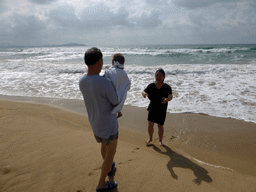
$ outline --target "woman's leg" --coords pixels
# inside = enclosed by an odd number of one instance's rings
[[[148,146],[149,144],[149,143],[153,141],[153,137],[154,127],[153,129],[154,125],[154,122],[152,122],[148,121],[148,128],[149,138],[146,143]]]
[[[162,147],[163,145],[162,140],[164,132],[164,128],[163,125],[159,125],[158,123],[158,131],[159,139],[159,143]]]

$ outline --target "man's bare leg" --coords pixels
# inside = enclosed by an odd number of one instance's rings
[[[159,125],[158,123],[158,128],[159,142],[160,146],[163,146],[162,140],[164,132],[164,128],[163,125]]]
[[[106,146],[104,142],[105,141],[102,141],[101,146],[101,154],[104,161],[106,154]]]
[[[154,127],[153,129],[154,125],[154,122],[152,122],[148,121],[148,128],[149,138],[146,142],[147,145],[151,144],[149,143],[153,141],[153,137]]]
[[[100,189],[101,189],[105,187],[106,183],[105,179],[107,175],[110,171],[112,166],[113,160],[116,152],[117,144],[117,139],[115,140],[110,140],[109,144],[107,145],[106,146],[104,142],[100,143],[102,144],[101,149],[101,153],[104,160],[102,166],[100,179],[97,188]]]

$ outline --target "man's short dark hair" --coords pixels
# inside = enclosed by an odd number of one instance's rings
[[[86,65],[92,65],[96,64],[96,62],[103,58],[103,54],[102,54],[101,50],[95,47],[93,47],[89,49],[85,52],[84,57],[84,61]]]

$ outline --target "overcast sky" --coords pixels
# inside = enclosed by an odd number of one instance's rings
[[[256,43],[256,0],[0,0],[0,43],[11,43],[17,45],[34,45],[76,43],[82,43],[88,45],[127,45],[150,44],[197,44]]]

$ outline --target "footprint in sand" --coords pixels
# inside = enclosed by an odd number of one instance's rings
[[[134,149],[133,149],[132,153],[133,153],[141,148],[138,147]]]
[[[128,159],[127,161],[123,162],[119,162],[118,165],[124,164],[132,161],[135,161],[137,159]]]
[[[101,167],[97,167],[99,168],[92,169],[94,170],[87,175],[90,176],[94,175],[94,173],[92,172],[99,170],[101,170]]]
[[[12,171],[10,167],[8,166],[6,166],[1,169],[0,170],[4,175],[10,173]]]

